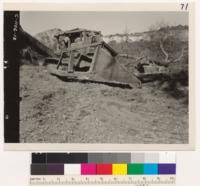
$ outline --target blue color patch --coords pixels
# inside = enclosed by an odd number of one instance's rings
[[[158,164],[144,164],[144,174],[147,175],[153,175],[158,174]]]

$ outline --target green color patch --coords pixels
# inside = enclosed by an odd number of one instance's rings
[[[128,164],[127,167],[127,174],[130,175],[143,175],[144,173],[144,164]]]

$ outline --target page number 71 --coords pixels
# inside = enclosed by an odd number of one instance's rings
[[[187,11],[188,9],[188,3],[181,3],[180,6],[181,6],[181,10],[183,10]]]

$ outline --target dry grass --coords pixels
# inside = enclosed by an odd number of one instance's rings
[[[20,103],[20,142],[27,142],[80,143],[164,143],[169,144],[176,143],[188,143],[188,105],[184,104],[182,99],[176,99],[162,91],[154,88],[158,85],[147,84],[141,89],[125,89],[98,84],[73,82],[64,82],[50,75],[45,67],[41,66],[23,65],[20,69],[20,95],[22,99]]]

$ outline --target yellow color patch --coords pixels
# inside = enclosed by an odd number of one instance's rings
[[[115,175],[127,175],[127,164],[112,164],[112,174]]]

